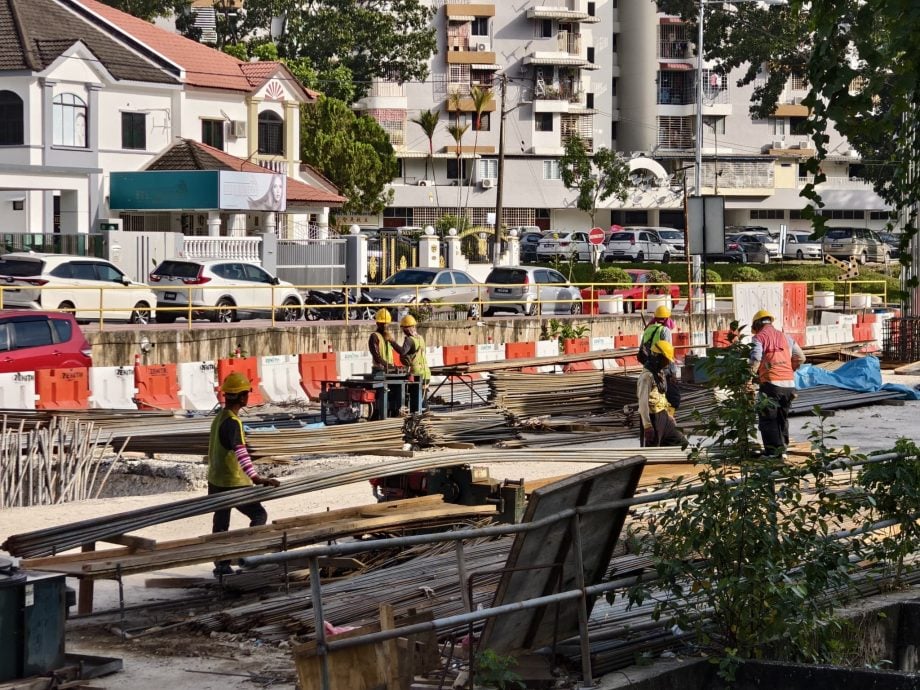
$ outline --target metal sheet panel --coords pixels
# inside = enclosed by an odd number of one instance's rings
[[[583,564],[576,563],[570,520],[555,522],[543,528],[516,536],[492,605],[499,606],[576,588],[576,567],[583,566],[586,585],[598,584],[605,574],[628,510],[624,509],[591,513],[581,517]],[[524,522],[537,521],[569,508],[609,502],[633,496],[646,460],[638,455],[578,474],[534,491],[528,503]],[[567,603],[560,606],[547,606],[517,612],[488,620],[479,648],[493,650],[501,654],[536,648],[578,633],[577,606]],[[594,601],[588,601],[589,614]]]

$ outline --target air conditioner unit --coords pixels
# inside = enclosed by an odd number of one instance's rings
[[[483,52],[488,50],[488,45],[484,43],[480,43],[476,45],[476,50],[480,52]]]
[[[432,182],[426,179],[421,179],[417,181],[417,186],[431,186]]]
[[[238,120],[232,120],[231,123],[231,132],[233,137],[242,138],[247,136],[247,125],[246,121]]]
[[[783,140],[774,140],[772,143],[772,147],[775,149],[783,149],[787,146],[785,146],[785,141]]]
[[[493,188],[497,181],[493,178],[483,178],[480,182],[481,188],[486,189]]]

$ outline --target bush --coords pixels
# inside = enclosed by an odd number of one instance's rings
[[[646,282],[656,284],[652,289],[655,290],[666,290],[665,286],[671,282],[671,277],[667,272],[655,269],[657,270],[650,270]]]
[[[631,278],[624,268],[616,267],[608,267],[600,269],[595,273],[594,282],[599,283],[616,283],[631,284]]]
[[[764,276],[762,272],[756,268],[748,266],[743,266],[734,271],[734,279],[739,282],[755,282],[764,281]]]
[[[834,282],[827,280],[820,280],[815,282],[814,287],[814,291],[833,291],[834,287]]]

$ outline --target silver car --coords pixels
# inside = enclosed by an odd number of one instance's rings
[[[407,268],[398,271],[385,280],[381,285],[373,287],[368,291],[371,298],[378,302],[387,304],[397,316],[411,305],[431,305],[432,310],[438,312],[451,312],[460,311],[478,315],[480,299],[485,297],[474,279],[464,271],[436,268]]]
[[[483,312],[485,316],[490,316],[497,312],[510,312],[528,315],[536,315],[541,313],[580,314],[582,310],[580,289],[570,284],[562,274],[552,269],[527,266],[495,267],[486,278],[488,301]]]
[[[571,232],[547,231],[537,245],[536,254],[539,261],[550,261],[554,259],[568,260],[572,258],[576,261],[590,261],[592,256],[592,246],[589,241],[587,232],[581,231]]]
[[[819,260],[823,259],[822,241],[813,239],[810,233],[804,232],[788,232],[786,236],[786,240],[783,252],[783,257],[789,259],[815,259]]]
[[[610,236],[606,249],[605,261],[625,260],[638,263],[649,261],[660,261],[667,264],[672,257],[683,253],[682,248],[679,252],[675,246],[662,240],[658,233],[656,228],[646,227],[625,227]]]

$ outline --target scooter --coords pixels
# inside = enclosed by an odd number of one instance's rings
[[[309,290],[306,301],[306,320],[346,320],[345,291],[331,291]],[[348,291],[348,320],[373,320],[378,304],[365,291],[361,291],[360,295],[355,295],[353,291]]]

